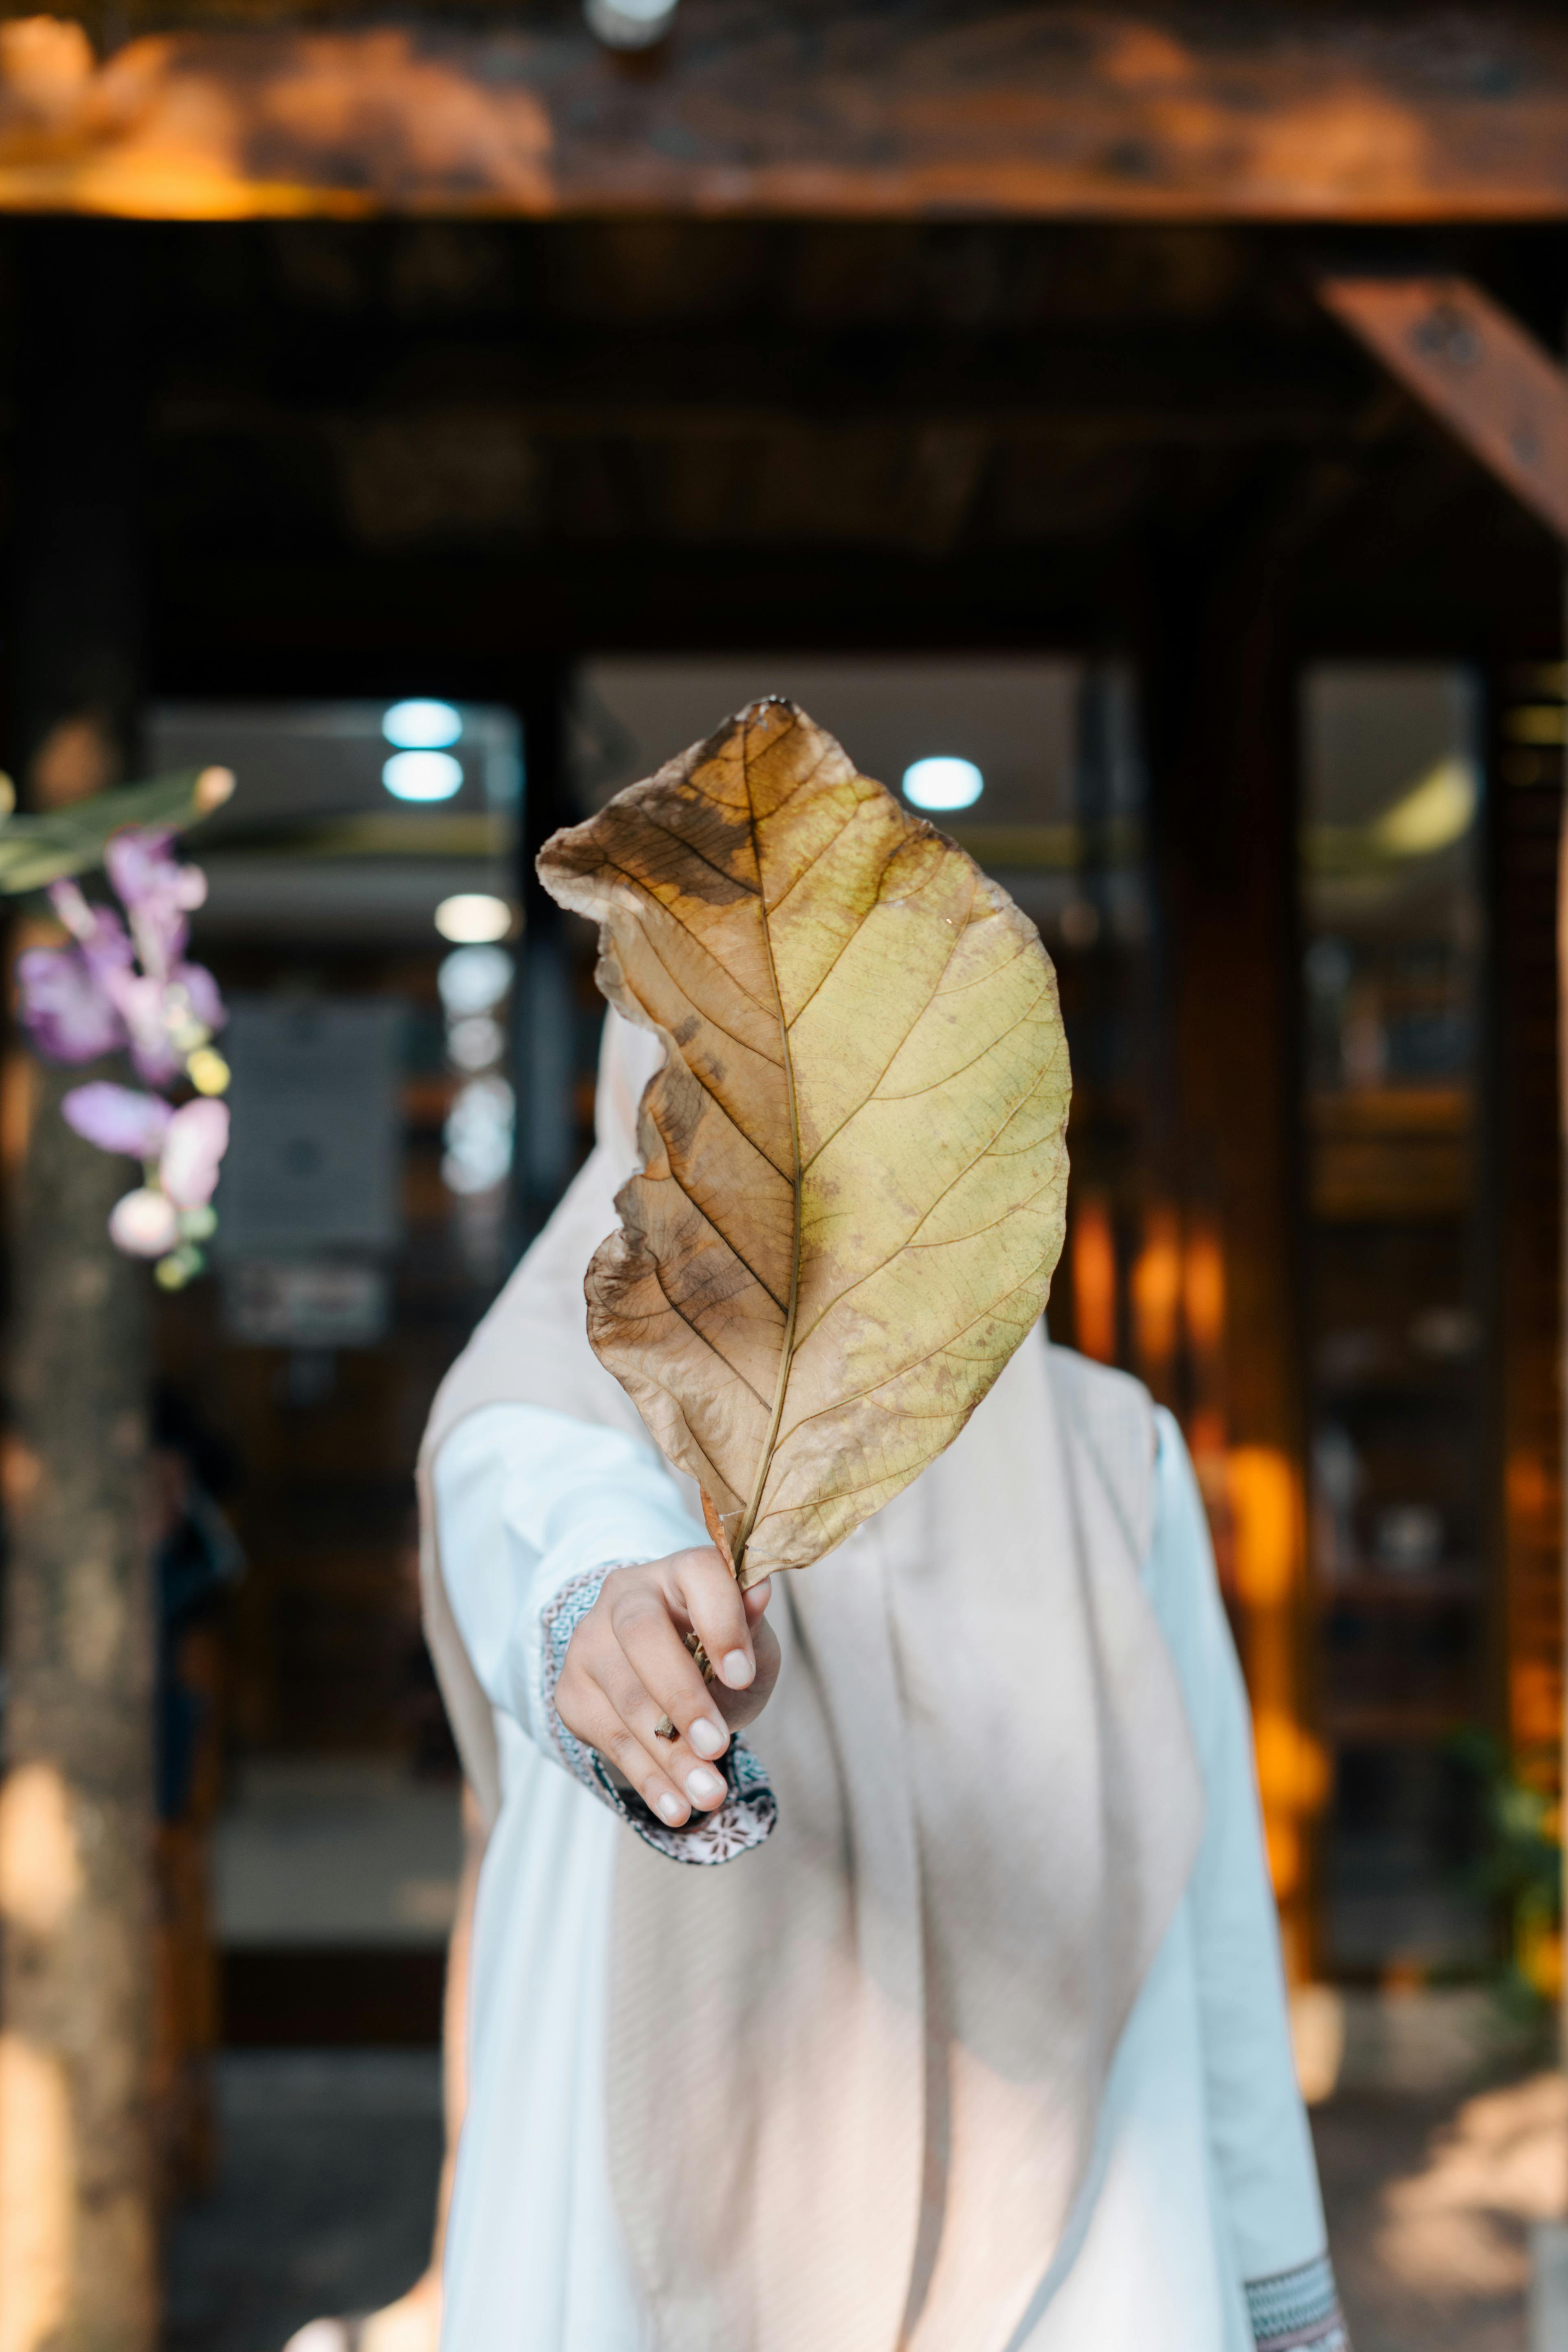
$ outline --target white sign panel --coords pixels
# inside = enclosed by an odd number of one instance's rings
[[[325,1348],[374,1346],[385,1336],[390,1319],[390,1277],[378,1266],[340,1259],[299,1261],[251,1257],[226,1266],[223,1286],[225,1326],[231,1337],[247,1345]]]
[[[218,1251],[227,1259],[257,1254],[301,1254],[339,1247],[384,1252],[398,1245],[402,1233],[403,1124],[398,1089],[405,1006],[385,999],[293,1001],[242,996],[233,1000],[222,1043],[232,1067],[232,1138],[216,1198]]]

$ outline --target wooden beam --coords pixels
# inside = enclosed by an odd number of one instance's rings
[[[160,436],[300,434],[355,415],[439,415],[444,407],[509,419],[512,428],[564,441],[613,434],[675,440],[872,425],[880,429],[967,428],[1028,443],[1072,438],[1204,447],[1279,442],[1315,445],[1366,408],[1364,373],[1336,336],[1274,337],[1223,317],[1177,331],[1139,316],[1131,327],[973,332],[930,326],[823,331],[795,315],[760,320],[735,306],[691,329],[620,323],[595,328],[510,311],[491,335],[437,333],[361,313],[311,321],[310,376],[301,394],[290,342],[199,357],[199,373],[188,387],[177,374],[153,413]]]
[[[1329,275],[1318,282],[1325,305],[1423,404],[1552,531],[1568,540],[1568,374],[1522,326],[1471,280],[1456,277],[1390,278]]]
[[[73,210],[168,218],[439,212],[451,215],[666,214],[1392,222],[1552,220],[1568,216],[1568,23],[1519,1],[1436,15],[1419,39],[1400,11],[1286,0],[1268,10],[1153,0],[1121,10],[1030,0],[683,0],[668,50],[632,72],[594,45],[575,9],[453,18],[436,7],[397,24],[369,24],[344,0],[127,0],[89,12],[125,44],[100,62],[82,22],[34,16],[0,24],[0,210]]]

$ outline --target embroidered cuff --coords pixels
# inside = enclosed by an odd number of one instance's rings
[[[1326,2252],[1306,2264],[1247,2284],[1245,2289],[1257,2352],[1351,2352],[1350,2339],[1340,2306],[1331,2262]]]
[[[778,1805],[763,1768],[742,1739],[735,1738],[718,1766],[730,1788],[726,1801],[711,1813],[694,1814],[689,1826],[675,1830],[660,1821],[636,1790],[616,1784],[598,1755],[580,1742],[563,1722],[554,1705],[555,1692],[573,1633],[596,1601],[605,1580],[616,1562],[580,1572],[560,1587],[542,1613],[541,1694],[543,1718],[560,1762],[592,1793],[606,1803],[655,1850],[678,1862],[706,1865],[724,1863],[764,1842],[775,1827]]]

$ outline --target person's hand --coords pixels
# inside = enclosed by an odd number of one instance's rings
[[[716,1548],[705,1544],[649,1563],[613,1570],[594,1606],[574,1632],[555,1694],[556,1710],[569,1731],[611,1763],[669,1827],[683,1826],[694,1811],[714,1811],[724,1800],[727,1786],[713,1764],[730,1745],[730,1734],[759,1715],[776,1681],[781,1654],[765,1617],[772,1580],[765,1580],[742,1595]],[[715,1681],[707,1685],[684,1641],[695,1631],[715,1669]],[[661,1721],[674,1727],[674,1739],[659,1734]]]

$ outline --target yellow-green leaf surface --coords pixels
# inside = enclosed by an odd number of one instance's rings
[[[588,1336],[671,1461],[698,1479],[725,1525],[743,1582],[815,1560],[906,1485],[953,1439],[1044,1307],[1062,1239],[1069,1074],[1053,969],[1033,925],[963,852],[856,770],[837,743],[788,701],[765,700],[543,848],[538,870],[554,898],[601,923],[600,987],[626,1015],[664,1035],[668,1058],[643,1097],[638,1141],[646,1165],[617,1195],[622,1228],[598,1249],[587,1274]]]

